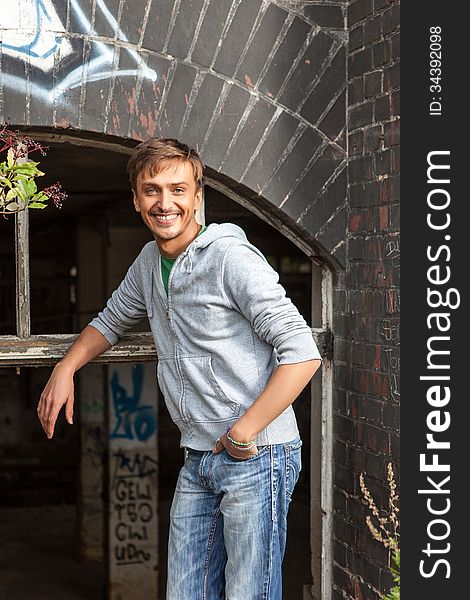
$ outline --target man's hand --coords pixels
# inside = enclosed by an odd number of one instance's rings
[[[212,451],[215,454],[220,453],[225,448],[229,455],[237,459],[243,460],[251,457],[257,454],[258,452],[257,446],[255,444],[248,450],[243,450],[232,444],[225,433],[217,440],[215,445]]]
[[[54,369],[40,397],[37,409],[38,417],[45,432],[48,438],[52,438],[56,421],[61,408],[65,403],[65,415],[67,420],[71,425],[73,421],[74,389],[73,375],[74,371],[68,367],[58,363]]]
[[[67,421],[72,425],[73,419],[74,389],[73,377],[76,371],[111,347],[111,343],[93,326],[87,325],[69,349],[63,359],[57,363],[40,397],[37,410],[39,420],[49,439],[53,436],[56,421],[61,408],[65,404],[65,413]]]

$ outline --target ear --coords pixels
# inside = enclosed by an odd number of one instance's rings
[[[140,203],[137,195],[134,190],[133,193],[133,201],[135,209],[137,212],[141,212]]]
[[[202,202],[202,187],[200,187],[196,193],[195,196],[195,210],[199,210],[201,208]]]

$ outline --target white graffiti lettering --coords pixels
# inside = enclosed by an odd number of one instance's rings
[[[51,0],[18,0],[13,3],[9,0],[0,0],[0,13],[2,17],[2,48],[4,53],[11,56],[45,72],[50,72],[56,64],[74,53],[71,40]],[[125,77],[139,77],[153,81],[157,80],[157,73],[147,66],[141,54],[132,48],[124,47],[122,51],[128,52],[135,64],[135,68],[128,69],[110,68],[113,63],[113,47],[98,40],[94,41],[96,51],[92,59],[88,62],[86,70],[86,81],[91,82],[109,79],[114,76]],[[48,103],[53,101],[54,94],[60,97],[65,91],[82,86],[83,65],[81,62],[56,83],[55,89],[46,89],[35,83],[31,84],[31,91],[34,96]],[[87,37],[91,40],[98,35],[83,11],[78,0],[71,0],[70,7],[83,30],[89,32]],[[105,0],[96,0],[96,10],[99,10],[122,42],[128,42],[115,17],[106,6]],[[22,79],[18,76],[4,71],[3,76],[4,85],[13,89],[21,87]]]

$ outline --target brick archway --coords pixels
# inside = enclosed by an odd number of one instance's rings
[[[347,227],[345,124],[345,75],[346,51],[340,7],[311,7],[301,11],[299,2],[176,0],[161,1],[71,0],[67,4],[56,0],[22,0],[9,19],[3,35],[3,101],[0,119],[15,125],[93,132],[133,140],[154,136],[178,137],[197,147],[212,176],[236,187],[263,211],[275,214],[299,237],[335,266],[345,265],[345,235]],[[42,32],[38,40],[30,34],[35,26]]]

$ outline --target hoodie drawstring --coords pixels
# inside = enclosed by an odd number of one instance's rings
[[[185,270],[188,274],[192,272],[193,264],[193,257],[195,253],[197,247],[194,243],[190,248],[187,255],[186,260]]]

